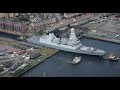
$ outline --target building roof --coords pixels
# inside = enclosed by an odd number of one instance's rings
[[[34,52],[30,52],[29,55],[30,55],[30,59],[34,59],[42,55],[39,53]]]

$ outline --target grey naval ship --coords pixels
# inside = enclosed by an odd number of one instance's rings
[[[88,47],[81,44],[80,40],[78,40],[75,34],[74,28],[71,28],[70,38],[58,38],[53,34],[55,33],[49,33],[49,35],[44,35],[40,37],[41,36],[34,36],[27,38],[28,43],[37,44],[35,45],[40,45],[53,48],[60,50],[71,52],[76,53],[91,55],[95,55],[102,56],[105,54],[105,51],[92,47]]]

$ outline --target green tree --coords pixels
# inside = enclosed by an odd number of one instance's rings
[[[0,72],[4,71],[3,70],[2,66],[1,68],[0,66]]]
[[[8,68],[13,64],[12,61],[9,61],[2,64],[7,68]]]
[[[45,30],[42,29],[38,31],[37,30],[36,35],[41,35],[45,34]]]

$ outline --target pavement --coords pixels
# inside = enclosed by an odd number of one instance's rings
[[[93,24],[89,23],[83,26],[85,27],[89,27],[87,28],[91,29],[91,31],[88,32],[88,34],[97,35],[102,37],[104,34],[104,38],[103,36],[104,40],[108,41],[119,42],[120,42],[120,22],[119,24],[120,20],[119,18],[116,22],[115,20],[115,16],[113,15],[111,16],[107,19],[108,21],[107,22],[95,23]],[[96,32],[92,32],[92,30],[95,30],[96,30]]]

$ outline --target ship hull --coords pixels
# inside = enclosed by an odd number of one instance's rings
[[[81,50],[81,49],[75,49],[75,50],[74,49],[64,48],[64,47],[62,47],[59,44],[56,46],[56,45],[51,45],[52,44],[42,43],[42,42],[39,42],[38,40],[36,41],[36,40],[33,40],[33,41],[32,40],[28,40],[28,43],[36,44],[36,45],[46,46],[46,47],[54,48],[59,50],[62,50],[63,51],[73,52],[73,53],[87,54],[87,55],[97,55],[97,56],[103,56],[105,54],[105,52],[94,52],[94,51],[89,51],[89,50]],[[38,42],[37,42],[38,41]]]

